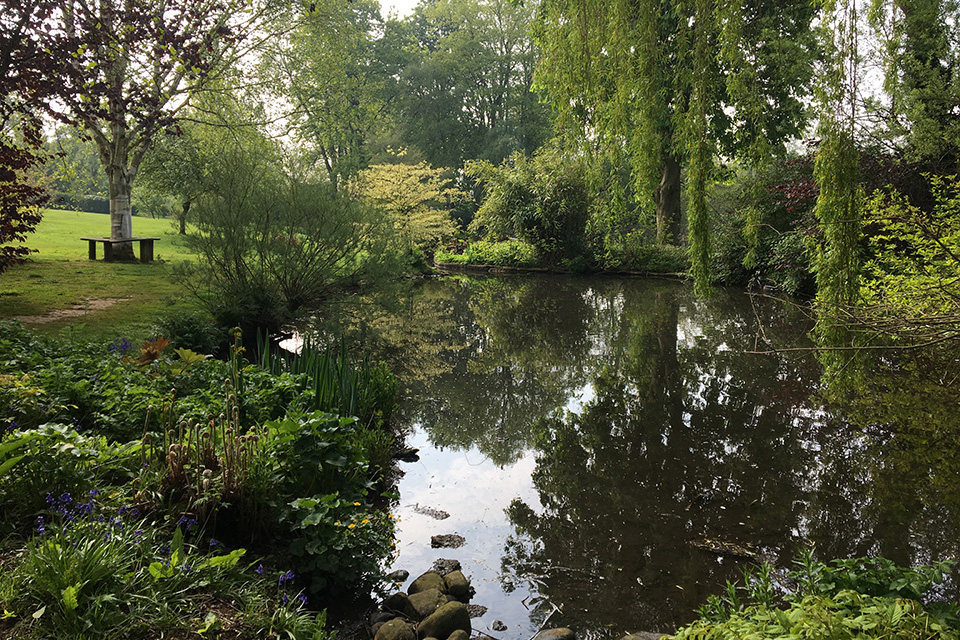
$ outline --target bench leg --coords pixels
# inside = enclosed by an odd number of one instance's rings
[[[113,261],[113,244],[110,240],[104,243],[104,261],[109,262]]]
[[[88,241],[88,256],[89,260],[96,260],[96,241]]]
[[[140,240],[140,259],[142,263],[148,263],[153,261],[154,245],[154,240]]]

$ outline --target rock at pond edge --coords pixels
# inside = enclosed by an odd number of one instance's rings
[[[434,571],[427,571],[417,578],[413,582],[408,589],[408,594],[410,595],[430,589],[436,589],[446,594],[446,584],[440,574]]]
[[[416,640],[416,634],[411,625],[399,618],[396,618],[383,624],[376,633],[375,640]]]
[[[460,569],[449,573],[443,577],[445,583],[449,594],[459,599],[464,600],[469,599],[472,594],[472,590],[470,584]]]
[[[442,605],[446,603],[446,597],[439,589],[432,588],[421,591],[409,596],[409,601],[416,613],[416,620],[423,620],[435,612]]]
[[[416,616],[416,610],[411,603],[407,594],[400,592],[396,592],[385,599],[381,606],[382,611],[398,614],[413,620]]]
[[[559,628],[543,630],[534,636],[534,640],[576,640],[576,635],[571,629],[564,627]]]
[[[469,635],[472,629],[469,615],[466,605],[456,601],[445,604],[430,616],[420,623],[417,629],[418,633],[421,637],[431,636],[439,638],[447,638],[456,630],[463,630]]]

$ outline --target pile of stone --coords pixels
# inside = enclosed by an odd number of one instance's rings
[[[432,569],[424,573],[411,583],[406,593],[399,591],[386,598],[371,618],[371,634],[375,640],[469,640],[472,632],[471,618],[482,615],[487,611],[486,607],[468,604],[475,592],[462,572],[460,564],[457,560],[438,559]],[[561,627],[553,629],[541,629],[532,640],[576,640],[576,634],[568,628]],[[665,636],[661,634],[639,632],[625,636],[622,640],[656,640]],[[499,621],[494,621],[494,629],[499,631],[507,628]],[[405,571],[397,574],[401,581],[408,575]],[[489,639],[493,637],[483,633]]]
[[[472,630],[469,610],[467,605],[474,591],[457,564],[456,569],[442,573],[435,570],[429,570],[414,580],[406,592],[394,593],[383,601],[378,612],[371,618],[371,630],[375,640],[411,640],[431,638],[435,640],[469,640]]]

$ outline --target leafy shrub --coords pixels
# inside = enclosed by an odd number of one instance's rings
[[[723,197],[715,208],[718,213],[713,231],[715,245],[713,254],[712,269],[716,279],[725,284],[744,285],[753,280],[772,285],[790,294],[812,294],[814,285],[811,262],[806,242],[807,235],[815,227],[813,209],[819,190],[813,178],[813,164],[811,155],[775,162],[763,172],[743,180],[738,193],[731,197]]]
[[[211,320],[199,314],[191,313],[179,313],[161,317],[157,322],[154,328],[154,334],[168,338],[173,346],[188,349],[203,354],[216,354],[225,352],[224,348],[227,343],[227,336],[225,332],[213,324]]]
[[[601,264],[605,269],[631,271],[650,273],[685,273],[689,267],[689,261],[686,250],[682,247],[671,245],[661,245],[651,244],[645,238],[643,232],[634,232],[625,235],[615,242],[611,239],[607,244],[607,248]]]
[[[230,622],[235,631],[245,631],[248,637],[274,637],[283,633],[292,638],[322,638],[323,617],[304,612],[305,596],[288,593],[292,575],[286,572],[276,581],[259,565],[256,570],[239,564],[246,551],[241,548],[222,553],[220,543],[212,539],[203,544],[190,544],[179,525],[171,534],[132,509],[111,510],[99,501],[99,492],[92,490],[80,501],[67,494],[49,497],[45,513],[37,518],[37,526],[18,567],[2,576],[3,593],[14,593],[2,606],[20,620],[12,630],[15,637],[24,632],[39,638],[143,637],[165,635],[157,629],[184,630],[196,614],[210,608],[194,631],[214,628],[218,624],[216,598],[227,594],[244,614]]]
[[[359,591],[368,590],[380,579],[384,563],[393,551],[393,521],[391,516],[378,511],[370,512],[364,509],[362,502],[334,493],[297,499],[291,503],[285,515],[294,536],[289,548],[292,554],[312,578],[311,590],[316,593],[341,589],[348,587]]]
[[[194,292],[223,327],[238,326],[249,332],[261,327],[275,332],[337,289],[353,284],[372,271],[369,267],[388,258],[389,224],[380,212],[335,190],[332,186],[281,170],[286,165],[274,145],[263,139],[226,144],[209,172],[204,176],[203,195],[196,204],[197,221],[195,233],[188,235],[188,245],[201,258],[197,264],[180,266],[179,279]]]
[[[563,259],[573,259],[586,253],[584,235],[589,211],[589,197],[583,164],[567,157],[558,149],[544,148],[531,160],[518,153],[513,155],[499,167],[483,161],[468,163],[466,172],[483,184],[486,190],[485,197],[471,225],[474,230],[485,230],[488,236],[496,239],[508,236],[516,236],[533,246],[539,260],[556,265]]]
[[[728,583],[725,595],[711,597],[699,611],[701,619],[679,630],[674,637],[679,639],[718,640],[728,638],[753,638],[757,640],[788,638],[827,638],[839,640],[861,638],[960,639],[960,621],[957,617],[958,606],[951,603],[922,604],[926,594],[936,583],[941,582],[951,565],[950,561],[912,568],[901,567],[884,558],[861,558],[834,560],[829,564],[816,562],[809,553],[796,562],[798,568],[788,574],[788,583],[797,584],[797,590],[780,599],[774,587],[773,569],[767,565],[755,572],[746,572],[743,586]]]
[[[460,264],[504,266],[523,268],[537,267],[540,263],[533,246],[526,242],[517,240],[510,240],[498,242],[480,240],[469,244],[460,255],[444,250],[438,250],[435,255],[435,260],[440,263],[445,262]]]
[[[861,294],[868,305],[872,305],[880,316],[917,320],[926,315],[941,321],[957,315],[960,292],[960,264],[957,259],[960,248],[960,180],[956,176],[944,177],[928,176],[926,181],[932,190],[933,204],[929,209],[922,209],[897,191],[877,192],[867,205],[864,218],[865,229],[869,235]],[[905,332],[918,328],[917,322],[910,322]],[[954,322],[951,330],[957,329]]]

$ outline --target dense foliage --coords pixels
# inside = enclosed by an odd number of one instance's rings
[[[343,349],[324,351],[308,346],[306,357],[319,364],[272,373],[245,360],[238,342],[227,361],[214,360],[183,348],[174,350],[163,336],[135,348],[123,338],[108,344],[89,343],[73,335],[39,339],[18,325],[6,323],[0,341],[0,513],[9,545],[23,539],[27,548],[0,581],[0,596],[17,632],[47,638],[99,633],[133,637],[147,629],[178,628],[184,624],[233,625],[246,637],[289,629],[297,637],[313,637],[318,625],[303,607],[328,593],[373,586],[391,549],[392,519],[370,505],[378,499],[374,488],[389,464],[392,438],[386,428],[395,400],[396,380],[380,367],[367,362],[352,368]],[[235,599],[228,611],[219,604],[218,592]],[[200,601],[207,616],[190,623]],[[234,606],[243,612],[239,623],[233,618]],[[137,625],[128,624],[132,606]]]
[[[860,558],[834,561],[828,564],[816,561],[808,554],[797,562],[797,568],[786,576],[788,584],[797,586],[781,598],[778,594],[779,583],[772,567],[767,565],[745,575],[744,586],[728,583],[726,595],[712,597],[700,610],[700,620],[679,630],[674,637],[684,639],[754,638],[758,640],[806,637],[834,640],[869,638],[951,639],[960,637],[960,621],[956,604],[942,602],[926,603],[928,593],[943,580],[950,567],[950,562],[912,568],[900,567],[885,559]]]

